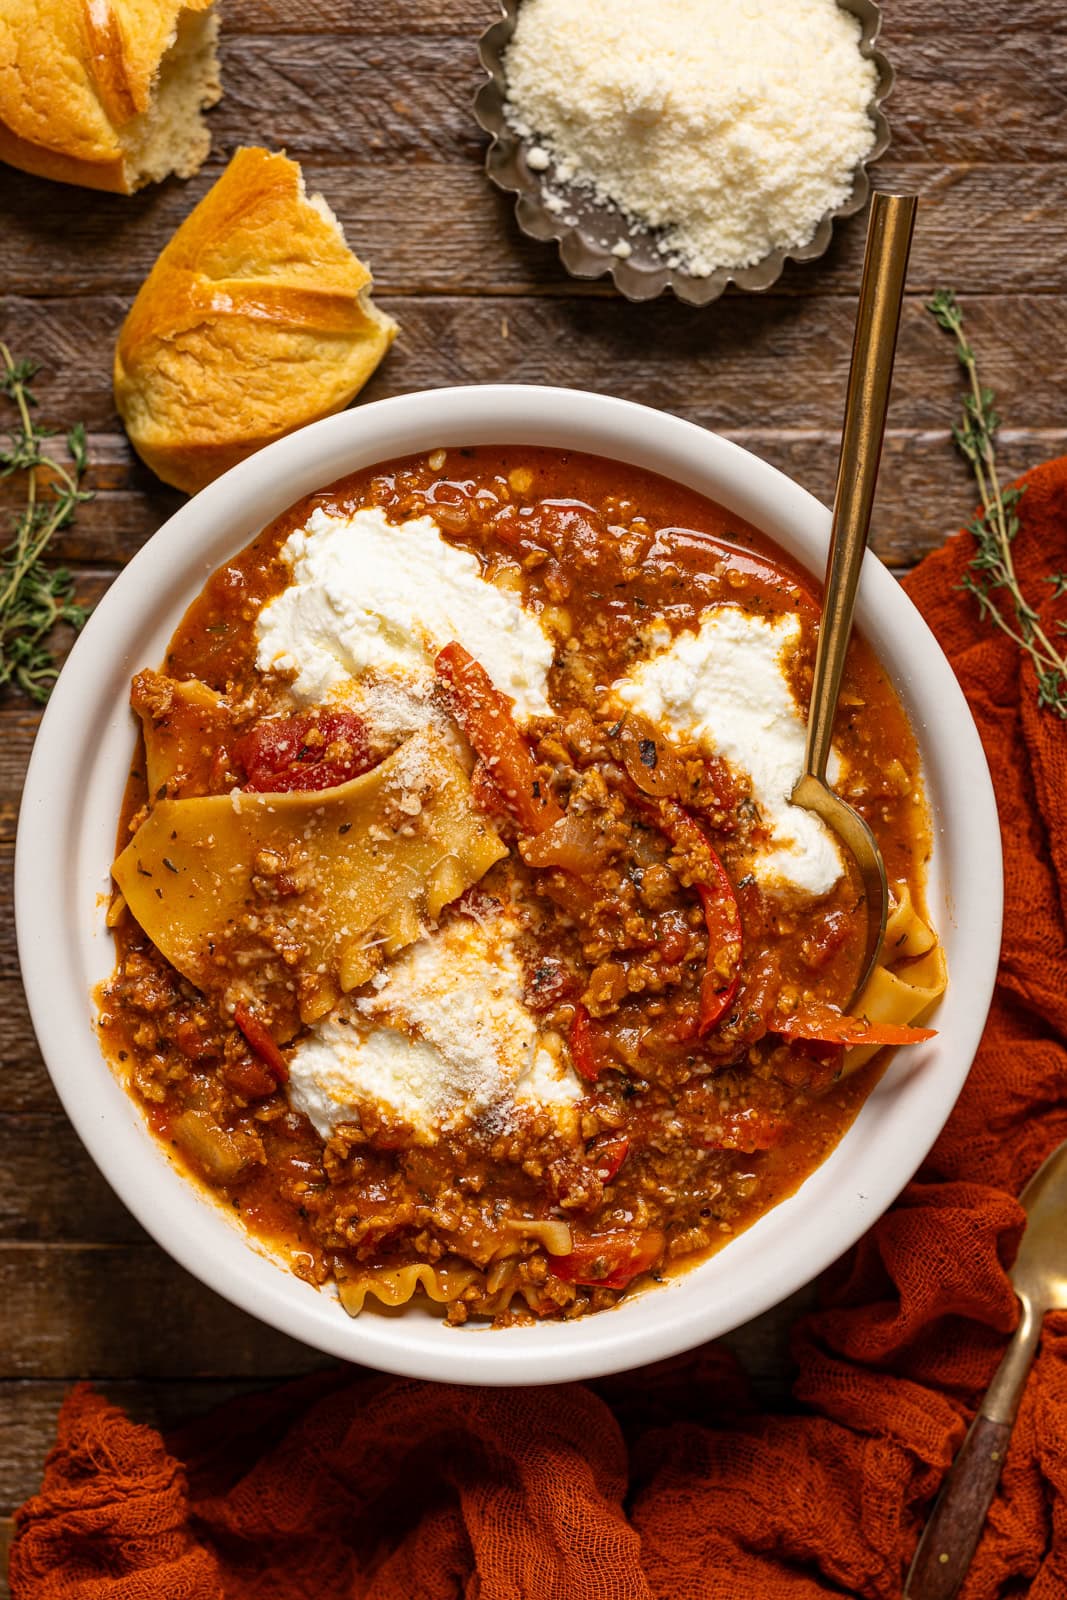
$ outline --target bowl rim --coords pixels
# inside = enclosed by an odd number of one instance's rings
[[[758,526],[821,576],[830,513],[799,485],[738,445],[671,414],[609,396],[541,386],[489,385],[421,392],[374,402],[303,428],[236,466],[179,509],[138,552],[108,590],[72,650],[43,718],[26,776],[16,844],[15,901],[18,949],[31,1016],[52,1083],[96,1166],[143,1227],[181,1266],[236,1306],[328,1355],[406,1376],[483,1385],[547,1383],[600,1376],[678,1354],[751,1320],[815,1277],[857,1240],[905,1186],[944,1124],[969,1070],[991,999],[999,952],[1002,899],[1000,836],[992,785],[979,736],[951,667],[912,602],[871,552],[865,557],[857,618],[901,694],[920,745],[935,831],[930,890],[954,975],[941,1006],[939,1038],[898,1053],[841,1143],[802,1186],[714,1257],[610,1310],[569,1323],[500,1330],[471,1326],[456,1330],[421,1312],[348,1318],[334,1299],[302,1282],[263,1250],[172,1164],[104,1059],[92,1025],[89,988],[111,968],[103,914],[117,811],[134,732],[126,696],[130,676],[167,638],[210,573],[299,497],[361,467],[413,452],[471,444],[542,444],[641,465],[696,489]]]
[[[836,4],[860,22],[860,55],[873,62],[879,77],[869,105],[875,134],[872,147],[854,169],[853,187],[841,204],[823,213],[808,244],[776,248],[745,269],[722,267],[701,279],[678,267],[647,268],[614,256],[610,244],[606,248],[591,236],[581,221],[571,225],[544,204],[541,176],[528,166],[524,152],[528,142],[515,133],[506,119],[506,76],[502,59],[515,29],[522,0],[497,0],[501,15],[485,29],[478,41],[479,59],[486,76],[473,96],[475,121],[491,138],[483,161],[489,181],[505,194],[515,195],[514,212],[520,231],[530,239],[556,243],[560,261],[570,276],[583,281],[608,276],[624,298],[637,304],[657,298],[669,288],[682,303],[701,309],[719,299],[728,288],[763,294],[779,281],[788,261],[809,262],[824,256],[831,242],[836,222],[853,215],[866,205],[871,189],[869,168],[885,154],[891,143],[891,128],[883,107],[894,87],[895,69],[877,46],[883,20],[879,0],[836,0]]]

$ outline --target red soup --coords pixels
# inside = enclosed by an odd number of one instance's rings
[[[817,587],[759,532],[695,494],[639,469],[576,454],[513,447],[441,451],[364,471],[298,503],[211,578],[185,615],[160,668],[137,673],[131,695],[143,729],[121,820],[112,912],[117,968],[97,997],[106,1051],[173,1157],[314,1284],[335,1283],[346,1310],[428,1296],[452,1322],[574,1316],[612,1306],[630,1286],[700,1259],[795,1189],[841,1138],[880,1070],[879,1034],[852,1024],[862,1055],[838,1042],[865,944],[865,905],[850,863],[818,821],[788,803],[800,765],[818,615]],[[865,643],[852,645],[835,736],[834,781],[875,829],[894,889],[894,917],[881,971],[889,1021],[912,1022],[944,986],[938,944],[922,918],[928,823],[915,740],[893,690]]]

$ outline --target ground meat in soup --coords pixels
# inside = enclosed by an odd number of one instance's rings
[[[848,1003],[864,941],[864,909],[849,871],[816,896],[769,887],[751,867],[768,845],[768,823],[739,765],[624,708],[609,691],[642,658],[698,625],[709,608],[727,604],[754,618],[800,620],[789,672],[799,706],[807,704],[818,614],[814,583],[755,530],[693,493],[632,467],[571,453],[481,447],[414,458],[359,473],[297,504],[209,580],[179,626],[161,669],[138,674],[133,701],[179,752],[151,793],[143,747],[134,760],[118,844],[121,851],[155,805],[203,796],[330,794],[377,769],[402,742],[342,696],[312,707],[295,701],[286,675],[257,671],[256,617],[291,579],[280,548],[316,507],[332,516],[376,506],[396,525],[428,514],[447,543],[476,557],[482,575],[537,616],[548,639],[547,710],[517,730],[521,750],[486,760],[478,742],[501,708],[471,651],[444,651],[424,712],[462,768],[473,805],[507,852],[438,912],[435,934],[480,950],[505,923],[516,977],[508,1003],[571,1086],[564,1102],[521,1098],[454,1126],[440,1110],[431,1134],[398,1102],[365,1100],[354,1117],[320,1132],[292,1100],[287,1072],[317,1003],[301,964],[302,850],[261,849],[252,863],[247,918],[230,930],[216,974],[195,984],[176,970],[119,903],[114,910],[117,970],[99,994],[102,1039],[172,1156],[314,1283],[350,1285],[425,1263],[437,1273],[437,1299],[449,1320],[567,1318],[612,1306],[629,1285],[699,1261],[796,1188],[840,1140],[880,1070],[879,1060],[840,1082],[841,1047],[788,1042],[774,1026],[787,1011],[811,1002]],[[868,647],[853,641],[835,738],[850,795],[877,833],[891,878],[921,903],[927,836],[916,745],[899,704]],[[399,967],[369,939],[367,981],[344,997],[368,1016]],[[419,931],[400,918],[389,938],[414,972]],[[200,686],[191,701],[173,684]]]

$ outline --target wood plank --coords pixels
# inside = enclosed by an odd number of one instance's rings
[[[325,1358],[266,1326],[209,1291],[151,1243],[122,1245],[0,1244],[0,1303],[17,1310],[0,1355],[0,1377],[88,1378],[143,1377],[157,1379],[208,1377],[273,1378],[326,1365]]]
[[[368,28],[356,52],[339,37],[292,31],[283,37],[261,38],[223,31],[223,100],[209,118],[217,153],[249,141],[249,129],[258,129],[256,140],[286,147],[301,160],[331,164],[410,161],[435,164],[445,155],[479,162],[484,140],[472,114],[471,99],[484,78],[474,46],[476,28],[449,38]],[[1067,53],[1050,51],[1046,31],[1026,29],[1004,18],[987,33],[974,19],[954,37],[952,51],[945,51],[946,30],[917,35],[890,19],[883,46],[898,71],[897,83],[887,109],[891,121],[894,158],[960,162],[997,161],[1010,166],[1067,157]],[[335,69],[340,55],[346,61],[343,76]]]
[[[371,8],[348,0],[224,0],[223,31],[251,35],[335,33],[356,37],[394,32],[409,37],[478,33],[500,14],[494,0],[432,0],[431,5],[414,0],[377,0]],[[1025,4],[1034,5],[1038,0],[1024,0]]]
[[[828,500],[836,471],[838,418],[847,369],[854,305],[850,298],[829,298],[809,304],[805,317],[789,297],[737,298],[729,320],[705,319],[665,302],[637,309],[616,300],[419,299],[400,304],[403,337],[363,394],[367,400],[398,392],[497,379],[604,389],[605,353],[611,351],[610,392],[682,413],[744,444]],[[122,564],[183,500],[158,483],[119,436],[106,385],[101,384],[123,303],[114,297],[45,302],[13,297],[0,302],[0,331],[44,362],[37,384],[42,416],[78,417],[89,423],[97,500],[84,508],[53,548],[57,560]],[[965,471],[953,454],[947,433],[958,406],[959,381],[950,346],[914,297],[906,306],[886,462],[876,520],[875,549],[896,567],[909,566],[969,512],[972,495]],[[1065,449],[1058,352],[1067,340],[1067,296],[993,296],[967,300],[968,321],[987,376],[1012,427],[1002,437],[1006,471],[1017,472]],[[15,490],[9,485],[0,502],[15,505]],[[1043,329],[1035,349],[1032,331]]]
[[[399,28],[379,19],[375,7],[360,21],[358,49],[345,28],[335,33],[294,28],[269,37],[224,27],[222,38],[223,100],[210,116],[214,169],[240,144],[259,143],[286,148],[303,162],[340,166],[465,163],[477,169],[485,141],[472,113],[472,97],[484,79],[475,48],[479,21],[441,33]],[[933,33],[911,30],[904,19],[889,20],[883,44],[899,75],[889,106],[895,159],[958,162],[1040,163],[1067,158],[1067,61],[1063,52],[1049,51],[1047,30],[1025,27],[1002,16],[986,29],[973,17],[955,36],[951,53],[943,48],[950,24]]]
[[[224,0],[223,31],[251,35],[334,33],[358,38],[396,32],[407,37],[456,34],[474,37],[500,15],[496,0],[378,0],[370,7],[347,0]],[[1067,17],[1057,0],[1018,0],[1007,10],[999,0],[944,0],[934,9],[927,0],[882,0],[887,40],[914,33],[946,39],[972,30],[993,40],[1019,30],[1040,30],[1049,33],[1067,32]]]
[[[68,1243],[147,1244],[149,1239],[95,1167],[66,1116],[61,1111],[32,1114],[0,1115],[0,1238],[6,1242],[53,1244]]]
[[[15,1308],[5,1348],[0,1353],[0,1379],[149,1379],[155,1381],[211,1378],[270,1380],[331,1364],[326,1357],[262,1324],[202,1286],[154,1245],[16,1244],[0,1242],[0,1294],[6,1307]],[[784,1328],[797,1311],[793,1305],[764,1314],[760,1334],[747,1341],[753,1354],[767,1352],[767,1370],[778,1370]],[[743,1350],[747,1342],[737,1333],[730,1336],[733,1347]]]
[[[805,302],[773,294],[733,298],[728,317],[713,317],[664,300],[639,308],[615,298],[562,300],[453,297],[382,301],[400,322],[401,335],[361,396],[364,401],[413,390],[501,381],[601,390],[682,414],[718,431],[758,430],[761,434],[817,430],[838,434],[857,306],[852,295]],[[121,296],[46,299],[12,296],[0,299],[0,338],[41,365],[35,384],[41,415],[68,424],[79,419],[93,435],[121,432],[111,399],[110,370],[114,344],[126,307]],[[1067,346],[1067,292],[1054,295],[974,296],[965,302],[970,337],[980,354],[984,380],[996,390],[1000,410],[1012,426],[1059,428],[1064,424],[1060,352]],[[895,429],[945,430],[956,420],[961,382],[951,345],[914,294],[904,308],[889,424]],[[106,496],[127,489],[165,516],[181,501],[173,490],[157,503],[154,476],[107,444],[93,479]],[[58,547],[65,560],[83,560],[91,552],[70,542]],[[113,501],[106,499],[99,519],[109,519]]]
[[[62,1113],[60,1104],[42,1061],[30,1020],[21,981],[18,975],[13,928],[5,936],[5,945],[0,961],[8,970],[0,974],[0,1061],[4,1062],[0,1076],[0,1106],[4,1113],[25,1114]],[[13,905],[9,881],[0,886],[0,903],[9,908]]]
[[[53,1439],[57,1414],[70,1385],[67,1380],[32,1379],[0,1381],[0,1436],[7,1445],[0,1463],[0,1516],[13,1510],[39,1488],[44,1457]],[[251,1394],[263,1386],[263,1378],[219,1378],[147,1379],[109,1377],[93,1384],[101,1394],[123,1408],[132,1419],[166,1430],[239,1395]],[[757,1401],[766,1405],[787,1406],[792,1369],[788,1340],[795,1320],[814,1306],[815,1288],[809,1285],[766,1313],[724,1337],[720,1342],[734,1353],[749,1375]],[[302,1360],[291,1375],[309,1370],[303,1347],[297,1347]]]
[[[514,221],[509,200],[490,188],[476,160],[451,157],[447,146],[436,163],[369,161],[343,166],[334,161],[308,162],[308,180],[323,192],[347,228],[351,243],[373,263],[381,293],[450,295],[487,293],[612,295],[604,284],[578,286],[565,273],[551,247],[523,238]],[[989,164],[915,161],[892,153],[877,168],[878,187],[915,187],[923,196],[910,277],[913,292],[928,293],[947,279],[962,293],[1067,292],[1067,210],[1060,202],[1067,179],[1067,163]],[[134,197],[93,195],[14,172],[3,176],[4,227],[0,232],[0,282],[9,293],[30,295],[134,293],[170,234],[216,177],[222,162],[214,161],[186,185],[169,183]],[[840,228],[828,253],[818,262],[787,267],[779,292],[807,297],[852,292],[858,281],[864,246],[863,222],[855,218]],[[727,304],[692,315],[692,321],[730,321],[742,296],[731,296]]]

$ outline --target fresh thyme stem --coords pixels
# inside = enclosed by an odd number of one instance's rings
[[[0,391],[15,407],[17,422],[6,443],[0,440],[0,480],[25,475],[25,504],[14,520],[13,537],[0,556],[0,687],[14,684],[39,703],[46,701],[58,672],[49,647],[51,631],[60,621],[80,629],[88,613],[74,601],[74,583],[70,572],[45,568],[42,558],[54,534],[71,521],[77,506],[93,497],[80,486],[88,463],[84,426],[76,425],[65,435],[73,471],[45,452],[44,443],[55,431],[35,424],[31,413],[35,402],[30,385],[36,370],[31,362],[15,362],[6,344],[0,341]]]
[[[963,331],[963,314],[952,291],[938,291],[927,307],[942,329],[955,338],[957,357],[968,379],[961,424],[953,428],[954,441],[971,466],[981,499],[982,513],[968,527],[976,542],[976,552],[961,587],[976,598],[982,616],[996,626],[1031,659],[1037,676],[1039,704],[1067,720],[1067,656],[1049,637],[1036,610],[1024,597],[1015,567],[1012,545],[1020,527],[1016,508],[1024,490],[1014,487],[1002,488],[997,464],[995,438],[999,423],[993,392],[980,383],[975,353]],[[1067,593],[1067,573],[1055,573],[1046,578],[1057,596]],[[1067,632],[1067,624],[1059,623],[1059,633]]]

